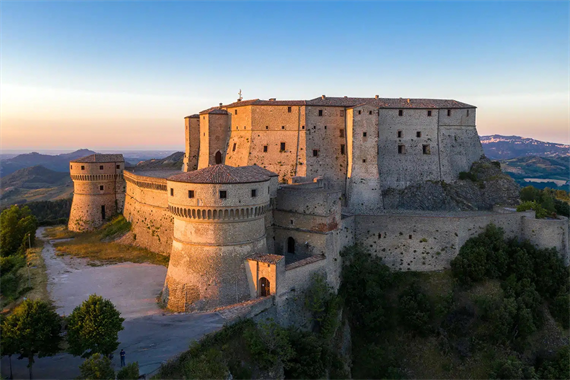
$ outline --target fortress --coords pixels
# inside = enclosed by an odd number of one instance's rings
[[[69,225],[69,230],[84,231],[98,227],[113,214],[121,212],[132,225],[132,231],[121,240],[171,257],[162,297],[168,308],[177,311],[206,310],[260,298],[275,305],[276,316],[282,324],[294,323],[295,316],[290,311],[298,293],[308,287],[312,273],[321,273],[335,290],[339,287],[342,260],[339,253],[344,247],[357,243],[361,244],[395,270],[427,271],[447,268],[465,241],[481,232],[488,223],[495,223],[506,231],[507,236],[528,239],[539,247],[553,247],[568,258],[568,223],[567,219],[535,219],[533,211],[516,213],[508,204],[494,205],[481,209],[452,194],[450,199],[462,209],[451,211],[443,205],[439,210],[403,209],[397,205],[402,192],[423,185],[485,188],[484,181],[477,186],[458,179],[460,172],[469,172],[474,164],[492,167],[484,158],[475,123],[476,107],[453,100],[328,97],[322,96],[311,100],[289,101],[254,99],[210,108],[185,118],[185,156],[182,171],[149,171],[125,170],[123,156],[96,154],[69,163],[75,190]]]

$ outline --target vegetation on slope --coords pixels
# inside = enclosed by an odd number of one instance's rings
[[[143,263],[149,263],[166,266],[168,265],[168,257],[139,247],[119,244],[113,240],[123,235],[130,230],[130,224],[121,214],[95,231],[78,234],[70,234],[73,238],[67,241],[57,242],[54,245],[57,250],[56,254],[61,255],[68,255],[90,259],[93,265],[124,262]],[[48,236],[68,237],[66,235],[67,229],[59,227],[55,227],[46,229]]]
[[[569,193],[563,190],[554,190],[547,188],[541,190],[531,186],[527,186],[521,190],[521,194],[520,195],[522,203],[517,207],[517,211],[536,210],[536,218],[556,217],[557,214],[563,216],[570,217],[570,198]]]

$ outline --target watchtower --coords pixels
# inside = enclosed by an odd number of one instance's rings
[[[125,186],[123,177],[124,159],[122,154],[93,154],[70,162],[70,174],[74,184],[74,193],[68,226],[69,230],[80,232],[91,230],[100,226],[112,216],[122,211],[125,197]]]
[[[202,169],[172,176],[167,179],[168,207],[174,218],[173,239],[170,261],[163,292],[163,300],[171,310],[182,311],[211,309],[216,307],[233,304],[250,299],[250,289],[245,266],[246,258],[254,254],[267,252],[265,216],[270,208],[271,178],[267,175],[265,170],[255,166],[233,167],[221,164]]]

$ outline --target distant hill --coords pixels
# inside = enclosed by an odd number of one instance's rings
[[[136,170],[158,170],[162,169],[173,170],[181,170],[183,165],[184,152],[175,152],[167,157],[160,159],[152,159],[144,161],[139,162],[135,167]]]
[[[20,169],[0,179],[1,190],[0,197],[0,204],[3,206],[14,204],[21,204],[33,201],[48,201],[68,198],[72,196],[73,186],[69,173],[53,171],[42,166],[36,165],[36,166]]]
[[[514,178],[516,182],[523,187],[530,185],[539,188],[549,187],[555,189],[570,190],[569,186],[570,174],[570,157],[564,157],[560,156],[554,157],[525,156],[511,159],[500,160],[502,170]]]
[[[18,155],[12,158],[7,159],[0,161],[0,176],[4,177],[20,169],[41,165],[45,168],[59,172],[69,172],[69,161],[75,159],[96,153],[96,152],[86,149],[81,149],[71,153],[55,155],[48,155],[35,152]]]
[[[570,145],[566,145],[557,143],[545,142],[529,138],[525,138],[518,136],[512,136],[493,135],[489,136],[481,136],[480,138],[485,155],[491,159],[508,159],[527,156],[541,156],[545,157],[570,156]]]

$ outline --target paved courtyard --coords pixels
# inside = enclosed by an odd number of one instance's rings
[[[118,353],[121,348],[125,350],[127,363],[138,360],[141,374],[154,374],[162,362],[181,353],[187,349],[192,341],[199,339],[205,334],[220,329],[226,320],[217,313],[172,314],[166,313],[157,306],[156,299],[162,288],[166,274],[166,268],[158,265],[126,263],[104,266],[89,266],[87,260],[68,257],[57,257],[52,243],[46,240],[42,254],[46,263],[48,278],[48,291],[60,315],[68,315],[91,294],[95,293],[111,300],[125,319],[124,330],[119,333],[120,344],[113,361],[117,370],[120,362]],[[78,367],[84,360],[67,354],[60,354],[53,357],[37,359],[33,367],[34,377],[46,379],[72,379],[79,375]],[[14,378],[28,378],[27,360],[12,359]],[[2,377],[9,375],[8,357],[3,357],[2,362]],[[42,238],[43,228],[39,228],[37,237]]]

